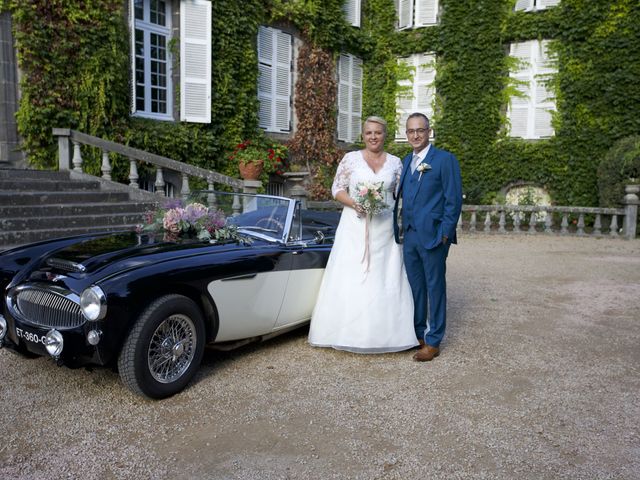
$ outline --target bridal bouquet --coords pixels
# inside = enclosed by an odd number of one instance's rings
[[[355,200],[358,204],[362,206],[370,218],[374,215],[379,213],[388,208],[388,205],[384,202],[383,187],[383,182],[361,182],[356,185]]]

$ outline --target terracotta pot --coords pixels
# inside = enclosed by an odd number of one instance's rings
[[[261,174],[263,170],[263,161],[261,160],[257,162],[247,162],[249,163],[239,162],[238,164],[241,177],[246,180],[257,180]]]

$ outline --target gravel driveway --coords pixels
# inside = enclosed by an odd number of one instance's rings
[[[196,380],[181,394],[163,401],[149,401],[130,394],[111,370],[72,370],[57,367],[45,359],[25,360],[0,349],[0,479],[86,478],[90,479],[153,478],[266,479],[640,479],[640,240],[632,241],[587,238],[472,236],[466,233],[449,257],[449,324],[441,356],[426,365],[411,361],[412,352],[367,356],[307,347],[305,328],[266,343],[229,352],[208,351]]]

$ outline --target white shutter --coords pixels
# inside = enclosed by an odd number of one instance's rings
[[[341,54],[338,61],[338,73],[339,77],[338,90],[338,123],[337,127],[339,140],[347,142],[354,142],[359,138],[361,131],[362,89],[362,60],[349,54]]]
[[[419,27],[420,26],[434,25],[437,23],[438,5],[438,0],[415,0],[415,26]]]
[[[414,72],[412,80],[398,82],[402,86],[410,86],[411,90],[405,94],[398,96],[397,103],[398,127],[396,131],[396,140],[406,140],[405,132],[407,117],[412,113],[417,112],[425,114],[432,121],[435,92],[434,84],[435,78],[435,57],[431,54],[414,54],[407,58],[399,60],[410,66]]]
[[[517,87],[527,98],[513,97],[510,102],[508,114],[511,125],[511,136],[531,139],[552,136],[554,132],[551,123],[551,111],[555,109],[555,102],[550,91],[546,88],[545,83],[555,71],[555,68],[548,58],[547,51],[548,41],[529,41],[511,45],[511,55],[525,61],[519,70],[511,76],[524,84]]]
[[[558,5],[560,2],[560,0],[537,0],[537,8],[539,9],[543,9],[554,6]]]
[[[348,23],[355,27],[360,27],[361,7],[361,0],[346,0],[343,6],[343,10],[345,14],[345,18]]]
[[[292,85],[291,74],[292,52],[292,36],[277,29],[260,26],[258,34],[258,50],[259,72],[258,82],[259,114],[259,126],[267,131],[278,132],[290,132],[291,112],[291,95]]]
[[[275,120],[274,130],[281,132],[289,131],[290,127],[291,107],[290,109],[291,87],[292,38],[291,35],[276,30],[276,50],[275,67],[276,71],[275,80],[275,110],[274,114]]]
[[[515,9],[516,11],[521,10],[529,10],[533,9],[533,6],[534,0],[517,0],[515,5]]]
[[[130,113],[132,114],[136,113],[136,66],[135,43],[135,19],[134,0],[129,0],[128,5],[129,22],[130,44],[130,63],[131,61],[130,70],[130,86],[131,90]]]
[[[181,86],[180,90],[181,104],[181,120],[196,123],[211,123],[211,44],[212,12],[211,3],[206,0],[182,0],[180,4],[180,68]]]
[[[413,26],[413,0],[396,0],[396,7],[398,18],[398,27],[400,30],[410,28]]]

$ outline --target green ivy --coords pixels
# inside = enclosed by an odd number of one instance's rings
[[[636,0],[562,0],[559,6],[536,12],[514,12],[515,0],[441,0],[441,17],[438,25],[397,32],[394,0],[369,0],[363,3],[362,29],[347,25],[342,9],[344,0],[213,0],[212,71],[212,123],[208,125],[150,121],[129,116],[129,37],[124,10],[126,3],[119,0],[72,2],[65,0],[0,0],[0,9],[12,12],[22,78],[18,125],[32,166],[49,169],[55,166],[56,148],[51,127],[69,127],[235,176],[237,172],[228,157],[235,144],[247,138],[259,137],[258,121],[256,37],[259,24],[271,24],[296,32],[315,49],[334,55],[346,51],[364,59],[363,116],[382,115],[389,122],[389,140],[394,137],[396,125],[395,101],[399,91],[398,82],[407,75],[396,58],[426,51],[437,55],[435,127],[437,145],[454,152],[460,160],[467,203],[489,202],[503,188],[514,182],[540,185],[549,191],[556,204],[597,205],[597,165],[617,139],[640,133],[640,88],[640,6]],[[552,139],[531,141],[509,138],[506,132],[506,106],[515,89],[508,72],[514,65],[507,55],[510,42],[550,38],[558,60],[558,73],[550,86],[556,94],[557,111],[553,120],[556,134]],[[336,164],[314,158],[300,158],[297,163],[320,162],[315,170],[321,184],[326,185]],[[296,100],[296,110],[316,108],[311,94]],[[124,159],[114,159],[114,175],[127,175],[127,163]],[[334,135],[331,121],[316,126],[323,139]],[[401,156],[409,150],[409,146],[388,141],[389,150]],[[99,155],[87,154],[89,169],[99,169]],[[323,97],[322,115],[329,113],[336,100]],[[299,82],[309,82],[311,76],[299,75]],[[297,151],[309,150],[299,142]]]

